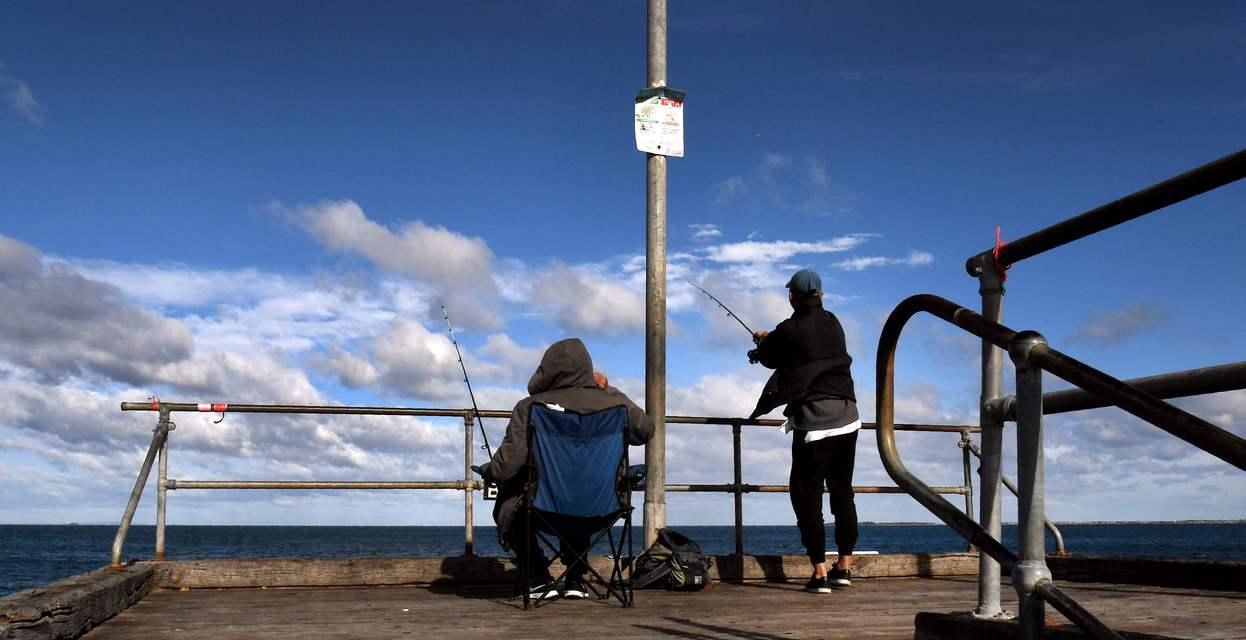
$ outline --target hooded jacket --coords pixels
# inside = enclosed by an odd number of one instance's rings
[[[855,401],[855,390],[850,370],[852,359],[847,352],[843,329],[836,316],[823,308],[821,298],[816,296],[796,299],[792,316],[781,323],[760,342],[756,355],[763,366],[774,369],[750,418],[755,418],[783,405],[789,405],[809,398],[831,396]]]
[[[624,394],[615,388],[598,389],[594,379],[592,362],[584,343],[575,337],[555,342],[545,351],[540,364],[528,383],[529,396],[515,405],[503,440],[490,461],[481,467],[482,475],[499,484],[499,497],[493,511],[500,541],[506,549],[506,535],[517,512],[527,479],[529,413],[532,403],[557,404],[570,411],[589,413],[620,406],[628,407],[627,441],[631,445],[643,445],[653,436],[654,421]],[[626,474],[626,468],[621,464],[617,474],[621,480]]]

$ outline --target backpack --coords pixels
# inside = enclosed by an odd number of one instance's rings
[[[712,560],[703,554],[698,544],[686,536],[668,528],[658,530],[658,540],[637,558],[633,570],[633,583],[635,588],[660,588],[691,591],[701,590],[711,583],[710,572]]]

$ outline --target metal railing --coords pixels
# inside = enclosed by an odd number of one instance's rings
[[[158,460],[155,558],[162,561],[165,555],[166,501],[169,490],[202,489],[450,490],[464,490],[464,555],[474,555],[474,491],[484,487],[471,472],[476,449],[474,442],[474,411],[466,409],[445,409],[350,406],[285,405],[167,402],[155,400],[149,402],[123,402],[121,410],[155,412],[159,415],[152,440],[126,507],[112,547],[112,567],[123,567],[125,541],[153,465]],[[168,477],[169,433],[177,428],[171,414],[183,412],[328,415],[353,416],[459,417],[464,423],[464,475],[462,479],[435,481],[295,481],[273,480],[183,480]],[[731,426],[733,447],[733,482],[724,484],[665,484],[665,492],[731,493],[734,497],[735,554],[743,560],[743,495],[750,493],[779,493],[788,491],[787,485],[744,483],[742,479],[742,426],[780,427],[782,420],[684,416],[666,416],[667,424]],[[953,425],[899,424],[892,426],[893,430],[958,434],[961,443],[969,441],[969,434],[979,432],[977,427]],[[960,486],[939,486],[931,489],[939,494],[964,496],[966,513],[971,513],[973,492],[967,452],[963,457],[965,484]],[[897,486],[853,486],[854,492],[864,494],[899,494],[905,491]],[[509,419],[511,411],[486,410],[478,412],[481,417]],[[865,429],[874,429],[874,423],[863,423]]]
[[[1023,628],[1042,629],[1044,599],[1095,637],[1116,638],[1114,633],[1101,634],[1103,626],[1053,585],[1045,562],[1042,418],[1043,411],[1042,376],[1043,370],[1100,395],[1102,399],[1246,471],[1246,440],[1094,369],[1048,346],[1042,335],[1032,331],[1017,332],[936,295],[917,295],[904,300],[887,319],[880,338],[876,375],[877,390],[878,448],[888,474],[922,505],[1009,571],[1020,596]],[[924,311],[1006,350],[1018,368],[1015,406],[1018,434],[1020,557],[1014,554],[978,522],[958,510],[906,469],[896,448],[894,428],[894,357],[901,331],[911,317]]]
[[[999,603],[1000,568],[1009,570],[1020,601],[1022,638],[1040,638],[1044,625],[1044,602],[1049,603],[1097,639],[1119,637],[1052,584],[1043,556],[1044,501],[1042,415],[1114,405],[1242,469],[1246,469],[1246,441],[1158,399],[1234,390],[1246,388],[1246,362],[1165,374],[1121,382],[1049,347],[1040,333],[1014,332],[1001,324],[1006,269],[1012,264],[1246,177],[1246,150],[1242,150],[1004,245],[1000,243],[966,261],[967,272],[979,280],[982,315],[935,296],[921,295],[908,298],[893,311],[880,338],[877,366],[878,390],[879,449],[889,474],[933,513],[981,549],[977,616],[1000,617],[1006,615]],[[894,434],[887,426],[893,419],[892,381],[896,341],[907,319],[923,310],[982,338],[980,418],[981,436],[981,520],[963,516],[906,470],[895,447]],[[1006,420],[1017,422],[1021,551],[1019,559],[1001,544],[1000,495],[1003,424]],[[1003,396],[1003,350],[1007,349],[1016,367],[1016,395]],[[1042,371],[1048,371],[1080,388],[1042,394]]]

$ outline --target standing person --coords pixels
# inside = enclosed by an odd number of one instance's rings
[[[553,590],[546,588],[551,578],[547,572],[544,554],[535,537],[535,532],[526,530],[522,518],[517,519],[521,498],[529,476],[525,469],[528,459],[528,422],[533,402],[559,406],[578,413],[591,413],[624,405],[628,411],[627,440],[630,445],[644,445],[652,436],[655,428],[653,420],[618,389],[609,386],[604,374],[594,373],[592,361],[583,342],[575,337],[555,342],[548,348],[528,384],[529,397],[519,401],[515,406],[503,440],[490,461],[476,469],[484,479],[499,484],[499,496],[493,511],[501,545],[515,553],[517,563],[536,574],[529,588],[534,592],[581,599],[586,595],[583,583],[587,567],[577,560],[577,555],[587,551],[590,536],[585,532],[564,532],[570,544],[559,551],[568,570],[566,582]],[[624,488],[627,468],[621,465],[617,475]]]
[[[758,331],[754,337],[757,347],[749,357],[774,370],[750,418],[754,418],[786,404],[784,431],[793,433],[790,478],[790,498],[801,537],[814,571],[804,590],[815,593],[831,593],[831,587],[851,587],[852,553],[859,534],[852,484],[855,450],[860,423],[843,328],[834,314],[824,309],[821,279],[815,271],[803,269],[795,273],[786,285],[794,314],[770,332]],[[825,560],[826,535],[821,497],[824,484],[829,493],[838,557],[829,572]]]

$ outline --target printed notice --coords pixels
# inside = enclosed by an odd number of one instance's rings
[[[637,150],[648,153],[676,157],[684,157],[684,134],[683,93],[662,87],[643,91],[637,97],[635,107],[635,136]]]

